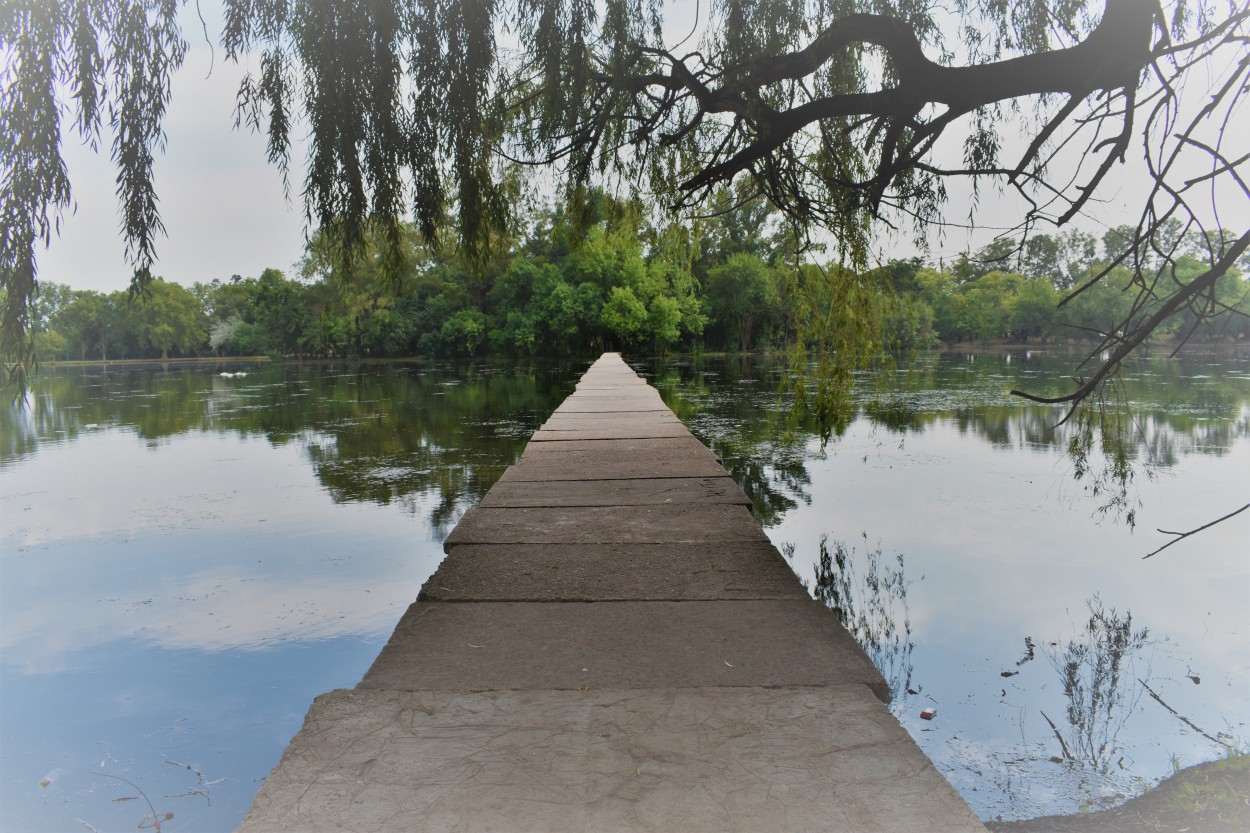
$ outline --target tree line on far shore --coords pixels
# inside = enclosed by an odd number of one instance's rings
[[[912,349],[995,341],[1030,343],[1098,339],[1134,314],[1148,314],[1126,268],[1082,290],[1089,277],[1121,256],[1136,237],[1131,227],[1110,229],[1099,238],[1079,230],[1030,237],[1022,246],[1006,239],[943,264],[904,258],[858,274],[821,261],[822,251],[800,248],[773,210],[760,200],[740,203],[728,192],[719,193],[707,219],[658,226],[648,221],[642,207],[595,191],[576,206],[546,207],[519,218],[514,237],[496,239],[485,255],[470,262],[451,245],[441,252],[428,249],[414,229],[404,240],[405,264],[401,278],[385,277],[379,254],[344,272],[329,240],[312,239],[293,277],[277,269],[190,286],[155,277],[141,296],[73,289],[67,284],[41,280],[32,323],[40,360],[69,360],[266,355],[275,357],[544,356],[589,354],[608,348],[653,352],[703,350],[746,351],[793,344],[834,306],[851,296],[873,307],[877,340],[886,348]],[[1244,264],[1221,278],[1202,318],[1188,312],[1174,317],[1155,337],[1169,342],[1235,340],[1250,338],[1250,288]],[[1184,282],[1205,271],[1203,253],[1213,241],[1180,235],[1179,223],[1173,252],[1175,279]]]

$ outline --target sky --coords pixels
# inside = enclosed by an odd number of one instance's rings
[[[165,120],[166,150],[155,159],[155,181],[167,237],[157,239],[158,260],[152,273],[183,284],[229,279],[232,275],[255,276],[269,266],[290,271],[302,254],[305,224],[300,191],[302,160],[293,160],[291,198],[285,197],[281,173],[266,161],[264,136],[247,128],[233,129],[235,96],[244,68],[226,61],[210,22],[214,45],[211,53],[196,20],[194,27],[184,20],[184,32],[190,46],[183,66],[174,78],[171,104]],[[39,257],[39,277],[81,289],[110,291],[127,287],[133,268],[126,263],[115,194],[115,170],[108,156],[108,139],[104,137],[98,154],[83,145],[76,132],[65,131],[62,146],[72,184],[75,206],[65,214],[60,236]]]
[[[227,61],[220,46],[220,8],[205,2],[206,25],[202,28],[193,3],[183,8],[183,30],[189,46],[184,65],[174,78],[171,104],[164,123],[168,142],[156,161],[155,180],[167,236],[158,240],[154,274],[186,285],[239,275],[251,278],[270,266],[293,274],[303,251],[306,229],[302,197],[303,160],[297,127],[289,196],[285,194],[281,173],[265,159],[265,137],[245,127],[234,129],[235,94],[246,68]],[[72,288],[111,291],[127,287],[133,270],[125,260],[115,196],[115,171],[109,158],[107,135],[98,154],[83,145],[76,133],[66,130],[62,149],[72,182],[74,205],[63,217],[60,234],[38,257],[40,279],[69,284]],[[929,262],[952,261],[960,252],[985,245],[999,231],[1013,225],[1026,209],[1020,200],[982,192],[975,231],[952,229],[930,242]],[[1094,207],[1080,225],[1100,238],[1103,229],[1125,222],[1135,222],[1145,194],[1145,175],[1140,166],[1117,166],[1104,203]],[[885,260],[917,254],[910,232],[882,239],[879,252]],[[953,187],[945,216],[956,223],[966,221],[972,198],[968,191]],[[675,0],[672,27],[683,35],[690,29],[690,5]],[[1244,199],[1223,217],[1226,227],[1245,228],[1250,222]],[[214,46],[205,42],[204,27]]]

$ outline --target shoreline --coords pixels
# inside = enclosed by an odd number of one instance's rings
[[[398,356],[274,357],[266,355],[249,356],[179,357],[162,360],[158,358],[65,360],[53,359],[41,360],[38,366],[52,368],[97,367],[189,366],[251,363],[274,364],[289,362],[360,362],[375,363],[432,361],[445,362],[541,360],[546,361],[572,360],[586,357],[574,356],[485,356],[467,359],[447,359],[423,356]],[[1065,354],[1088,353],[1092,343],[1070,342],[1046,342],[1030,343],[1007,341],[989,341],[972,343],[944,344],[908,351],[917,355],[958,352],[971,353],[984,353],[1007,350],[1027,352]],[[1183,345],[1176,353],[1177,357],[1210,353],[1224,354],[1250,349],[1250,342],[1223,341],[1208,343]],[[664,358],[723,358],[733,356],[775,355],[784,354],[787,348],[774,347],[750,352],[694,351],[667,353]],[[1177,348],[1172,345],[1161,343],[1142,344],[1140,355],[1149,355],[1154,351],[1166,350],[1170,353]]]
[[[991,833],[1126,833],[1132,831],[1188,831],[1192,833],[1242,833],[1250,829],[1250,754],[1231,753],[1229,757],[1184,768],[1164,779],[1141,795],[1134,797],[1115,807],[1098,811],[1011,821],[987,820],[983,822]]]

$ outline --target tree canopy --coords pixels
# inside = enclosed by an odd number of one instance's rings
[[[886,226],[925,232],[965,214],[966,205],[948,205],[948,186],[959,180],[1016,191],[1028,204],[1002,248],[1036,258],[1054,257],[1029,243],[1038,228],[1068,225],[1108,193],[1111,170],[1132,157],[1144,162],[1149,192],[1122,228],[1123,254],[1103,270],[1076,280],[1061,302],[1068,302],[1126,270],[1131,308],[1101,332],[1102,342],[1072,390],[1045,400],[1078,403],[1098,391],[1125,356],[1165,322],[1186,314],[1201,321],[1228,308],[1215,286],[1250,246],[1250,228],[1221,234],[1230,199],[1243,226],[1250,192],[1243,175],[1249,138],[1233,127],[1250,85],[1249,9],[1234,0],[1106,0],[1102,2],[957,0],[946,7],[908,0],[716,0],[687,34],[662,0],[224,0],[223,48],[231,60],[251,56],[258,69],[240,87],[236,122],[267,132],[269,158],[287,172],[294,135],[307,130],[309,151],[302,189],[310,224],[326,237],[346,270],[368,240],[382,241],[382,271],[401,272],[406,217],[432,245],[450,217],[456,243],[471,257],[483,257],[507,230],[522,169],[552,169],[570,193],[595,182],[674,211],[699,212],[729,183],[744,200],[762,195],[785,214],[799,243],[823,234],[849,268],[867,266],[873,235]],[[135,290],[147,283],[162,227],[152,175],[173,75],[187,51],[176,0],[0,0],[1,273],[0,346],[20,378],[31,360],[30,319],[38,291],[37,258],[73,197],[59,142],[72,129],[93,144],[108,143],[116,168],[122,232],[136,269]],[[613,306],[614,327],[636,328],[643,300],[620,291]],[[1177,242],[1197,231],[1209,242],[1197,269],[1181,268]],[[834,300],[853,308],[858,293],[848,290]]]

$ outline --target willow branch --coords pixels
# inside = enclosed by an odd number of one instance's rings
[[[1162,534],[1176,536],[1173,540],[1144,556],[1143,560],[1159,553],[1171,546],[1185,539],[1231,518],[1250,508],[1250,502],[1240,508],[1233,511],[1224,516],[1189,531],[1182,532],[1159,529],[1157,531]]]

